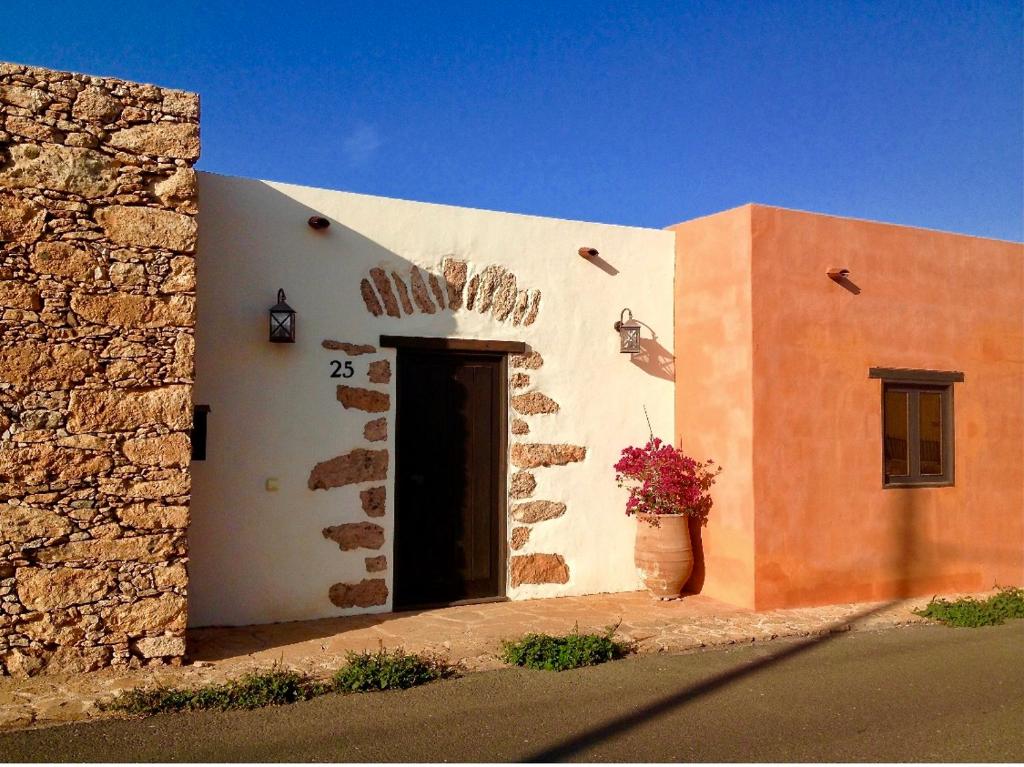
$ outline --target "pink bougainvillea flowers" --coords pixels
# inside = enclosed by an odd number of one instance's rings
[[[623,449],[620,459],[614,466],[619,487],[628,487],[629,495],[626,505],[626,514],[631,515],[639,512],[658,515],[670,514],[691,516],[699,520],[701,525],[706,525],[713,502],[709,491],[721,469],[710,458],[702,463],[687,456],[679,449],[653,436],[643,448],[633,446]]]

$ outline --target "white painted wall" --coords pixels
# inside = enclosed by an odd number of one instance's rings
[[[656,433],[670,440],[673,432],[673,388],[670,359],[659,378],[620,354],[613,325],[624,305],[652,329],[668,355],[672,351],[674,233],[551,219],[403,201],[202,173],[200,179],[196,404],[210,404],[207,461],[193,463],[189,624],[233,625],[307,619],[391,608],[340,610],[327,599],[331,584],[364,579],[364,556],[388,555],[387,583],[391,591],[393,504],[394,416],[388,413],[389,442],[365,444],[361,429],[373,415],[344,409],[336,400],[337,379],[330,378],[330,360],[349,358],[321,347],[323,338],[377,345],[381,334],[434,336],[525,341],[544,355],[544,367],[530,373],[536,388],[560,403],[560,413],[528,417],[532,434],[512,440],[581,444],[589,450],[584,463],[533,470],[539,484],[533,498],[566,502],[565,516],[535,525],[528,545],[518,553],[562,553],[571,571],[567,585],[524,586],[509,593],[515,599],[638,589],[632,558],[634,523],[623,514],[625,492],[616,488],[611,467],[623,446],[645,441],[648,431],[642,407],[646,407]],[[465,310],[398,318],[370,316],[359,294],[359,281],[376,265],[408,274],[410,262],[436,273],[445,255],[468,261],[471,274],[495,262],[516,273],[520,287],[541,289],[543,297],[538,321],[520,329]],[[306,488],[313,465],[359,447],[387,447],[391,455],[386,516],[376,519],[388,537],[383,550],[343,552],[320,533],[324,526],[366,520],[357,493],[376,482],[316,492]],[[269,344],[266,315],[280,287],[298,313],[296,345]],[[357,375],[344,383],[390,391],[394,406],[394,380],[386,387],[366,383],[367,362],[394,357],[393,349],[353,358]],[[581,245],[596,247],[614,275],[576,254]],[[315,213],[333,221],[328,231],[316,232],[305,223]],[[266,479],[276,478],[280,490],[266,491]]]

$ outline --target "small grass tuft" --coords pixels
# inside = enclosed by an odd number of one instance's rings
[[[1003,624],[1007,619],[1024,618],[1024,589],[1011,587],[1002,589],[984,601],[969,597],[965,597],[951,602],[941,598],[933,598],[924,608],[914,611],[914,614],[955,627],[978,627]]]
[[[618,626],[608,627],[603,634],[580,634],[577,625],[571,634],[562,636],[534,633],[527,634],[517,640],[502,641],[501,659],[507,663],[532,669],[561,671],[599,664],[622,657],[632,651],[630,646],[613,638]]]
[[[253,672],[235,680],[220,684],[209,684],[194,688],[173,688],[167,687],[139,688],[122,692],[112,701],[104,705],[104,709],[134,715],[149,715],[164,712],[205,709],[252,709],[272,705],[281,705],[309,699],[323,692],[319,685],[307,675],[275,668],[269,671]]]
[[[405,652],[401,649],[390,651],[380,649],[376,652],[348,653],[346,664],[334,674],[331,680],[331,689],[340,692],[357,692],[405,689],[454,675],[454,669],[446,663],[438,659]]]

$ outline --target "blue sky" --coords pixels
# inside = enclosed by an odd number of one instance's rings
[[[659,227],[751,201],[1014,240],[1024,239],[1024,70],[1021,2],[636,2],[256,2],[8,2],[0,26],[0,59],[144,81],[201,92],[204,170],[403,198],[602,222]]]

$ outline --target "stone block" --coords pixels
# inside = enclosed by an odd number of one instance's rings
[[[123,446],[123,451],[126,457],[135,464],[150,466],[181,467],[189,464],[191,457],[191,441],[188,435],[180,432],[161,436],[131,439],[126,441]]]
[[[110,157],[92,149],[63,146],[58,144],[21,144],[8,148],[9,162],[0,169],[0,185],[9,188],[38,188],[69,193],[88,198],[102,197],[113,193],[117,185],[119,162]]]
[[[510,483],[510,497],[514,499],[519,499],[526,498],[532,495],[536,487],[536,480],[533,474],[523,471],[519,471],[512,475]]]
[[[379,316],[383,313],[383,309],[378,298],[368,279],[363,278],[360,284],[360,292],[368,312],[375,316]]]
[[[38,443],[27,446],[7,449],[0,451],[0,476],[15,477],[24,483],[30,485],[43,484],[52,480],[71,482],[95,476],[109,470],[113,465],[111,457],[107,454],[61,447],[48,443]]]
[[[326,339],[321,342],[322,347],[329,350],[338,350],[342,351],[349,356],[357,356],[370,353],[374,353],[378,350],[372,345],[360,344],[356,344],[328,339]]]
[[[519,436],[528,434],[530,430],[529,424],[524,420],[518,418],[514,418],[511,423],[510,430],[513,435]]]
[[[463,290],[466,284],[468,269],[467,262],[453,259],[445,259],[442,263],[442,269],[447,288],[448,305],[451,310],[455,311],[463,306]]]
[[[346,551],[361,548],[380,549],[384,542],[384,529],[379,525],[368,522],[361,522],[357,523],[349,523],[325,528],[321,531],[324,537],[337,543],[342,551]]]
[[[385,571],[387,568],[387,559],[385,555],[381,555],[373,557],[366,557],[364,560],[365,568],[368,573],[379,572]]]
[[[143,598],[130,603],[119,604],[101,611],[101,615],[107,627],[112,633],[133,636],[162,631],[184,631],[186,624],[186,599],[180,595],[167,593],[159,596]]]
[[[511,399],[512,408],[517,412],[525,415],[546,414],[550,414],[558,412],[560,408],[557,402],[540,392],[529,392],[529,393],[513,396]]]
[[[386,486],[380,486],[367,489],[360,492],[360,498],[363,511],[370,517],[379,517],[384,515],[386,510]]]
[[[0,348],[0,380],[18,387],[30,385],[39,389],[69,388],[83,381],[97,369],[97,360],[92,352],[66,343],[45,344],[34,342],[24,342],[14,346]]]
[[[133,653],[145,658],[179,657],[185,654],[185,638],[181,636],[161,635],[163,636],[144,637],[136,640],[130,645]]]
[[[155,328],[168,326],[193,327],[195,320],[195,300],[193,296],[179,295],[163,298],[122,293],[95,295],[78,293],[71,296],[70,307],[85,321],[96,324],[134,328]]]
[[[387,412],[390,408],[390,396],[386,393],[363,388],[340,385],[337,389],[337,398],[345,409],[356,409],[368,412]]]
[[[136,529],[184,529],[188,526],[189,518],[189,508],[181,505],[167,505],[159,503],[132,503],[117,510],[118,517],[123,524]]]
[[[160,290],[165,293],[187,293],[194,292],[196,288],[196,261],[194,257],[188,256],[176,256],[170,260],[170,272],[161,285]]]
[[[84,390],[80,389],[72,391],[70,401],[70,415],[68,427],[71,432],[104,432],[133,430],[143,426],[163,425],[175,430],[183,431],[190,429],[192,418],[191,387],[186,385],[169,385],[158,389],[136,391]]]
[[[410,284],[413,300],[417,308],[422,312],[428,314],[432,314],[436,313],[437,309],[430,297],[426,283],[423,278],[422,274],[418,267],[412,266],[410,273]]]
[[[36,554],[37,561],[45,564],[91,562],[103,563],[112,562],[143,562],[150,563],[166,561],[185,554],[184,540],[180,535],[168,534],[155,534],[121,538],[89,539],[71,542],[38,550]]]
[[[370,276],[383,304],[384,310],[388,316],[397,317],[401,316],[398,306],[398,302],[391,284],[384,270],[379,268],[370,269]]]
[[[64,277],[80,283],[95,280],[95,271],[99,264],[99,259],[90,251],[72,243],[58,242],[42,242],[37,244],[30,258],[31,267],[39,274]]]
[[[115,578],[112,572],[106,569],[97,569],[58,567],[50,569],[30,567],[18,567],[15,574],[18,597],[23,605],[30,610],[39,611],[46,611],[95,602],[101,600],[109,594],[115,583]]]
[[[583,461],[586,456],[586,447],[566,444],[524,444],[511,444],[509,453],[511,463],[518,468],[532,468],[556,465],[565,465],[569,463]]]
[[[108,238],[117,244],[150,247],[159,247],[191,254],[195,249],[197,234],[197,223],[193,216],[160,209],[134,206],[112,206],[96,211],[96,218]]]
[[[329,599],[335,605],[342,608],[380,606],[387,603],[388,590],[384,579],[365,579],[358,583],[336,583],[329,589]]]
[[[368,370],[368,379],[371,383],[386,384],[390,382],[391,378],[391,369],[389,360],[380,360],[370,363]]]
[[[311,472],[308,481],[309,490],[325,489],[363,482],[386,480],[388,465],[388,452],[384,450],[368,450],[360,448],[332,459],[317,464]]]
[[[529,540],[531,530],[527,527],[514,527],[511,534],[510,548],[514,550],[518,550],[524,547]]]
[[[32,540],[44,538],[51,539],[66,535],[73,531],[73,527],[69,520],[51,511],[22,504],[15,506],[7,504],[0,504],[0,541],[17,544]]]
[[[408,288],[401,275],[396,272],[392,271],[391,276],[394,282],[399,300],[402,308],[406,315],[412,315],[414,312]]]
[[[512,556],[510,560],[511,584],[513,588],[526,584],[566,584],[569,579],[569,569],[562,556],[555,554],[532,554]]]
[[[43,307],[39,292],[30,285],[15,280],[0,280],[0,308],[7,309],[21,309],[37,311]]]
[[[81,120],[96,123],[103,125],[114,121],[122,112],[124,104],[104,89],[97,87],[87,87],[77,94],[72,110],[73,116]]]
[[[113,132],[107,140],[109,145],[130,153],[174,158],[193,161],[199,158],[200,149],[198,124],[189,123],[159,122],[139,125]]]
[[[197,174],[192,168],[178,168],[173,174],[154,183],[152,187],[152,192],[165,206],[178,207],[189,213],[197,213]]]
[[[372,442],[379,441],[385,441],[387,438],[387,419],[382,417],[369,421],[364,427],[363,434],[365,439]]]
[[[43,208],[30,201],[0,192],[0,242],[10,241],[17,242],[33,242],[40,237],[44,229],[46,212]]]
[[[549,520],[562,516],[567,511],[564,503],[540,500],[517,504],[512,508],[511,515],[515,521],[523,523],[534,523]]]
[[[509,366],[512,368],[528,369],[535,370],[543,366],[543,359],[541,354],[535,350],[523,355],[518,354],[510,355],[509,360]]]

